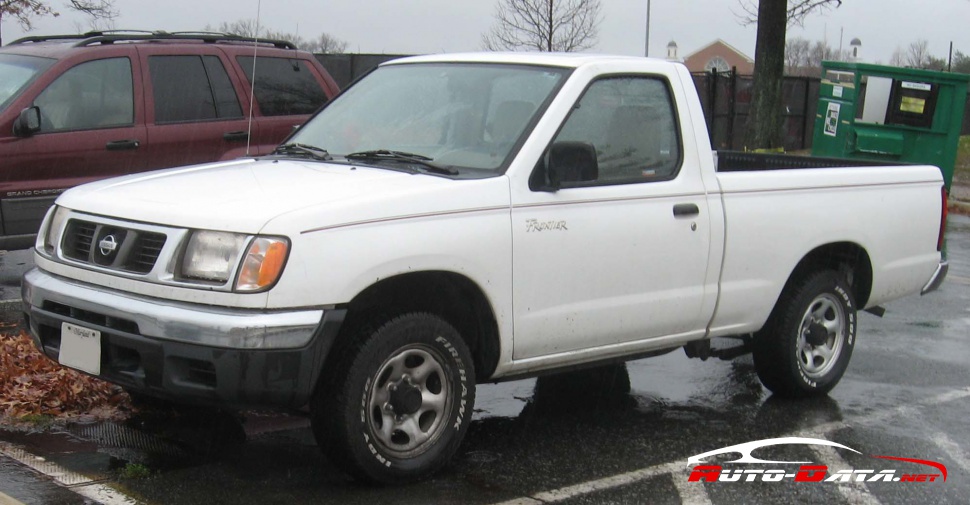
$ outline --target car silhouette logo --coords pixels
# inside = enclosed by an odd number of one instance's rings
[[[99,243],[99,250],[102,256],[106,256],[110,255],[117,249],[118,245],[117,241],[113,235],[108,235],[102,239]]]

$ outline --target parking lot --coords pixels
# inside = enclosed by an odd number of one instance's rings
[[[531,503],[965,503],[970,491],[970,376],[965,369],[970,356],[967,338],[970,320],[970,218],[951,215],[948,242],[951,273],[939,293],[893,302],[884,318],[861,314],[858,342],[847,374],[828,398],[794,402],[771,397],[759,383],[749,356],[730,362],[688,360],[682,352],[594,371],[479,387],[475,421],[455,462],[432,480],[400,488],[368,488],[353,483],[332,467],[317,449],[306,420],[298,415],[248,413],[243,422],[231,415],[160,409],[138,416],[125,424],[75,424],[44,433],[0,432],[0,492],[25,503],[245,503]],[[856,474],[845,482],[767,482],[756,477],[735,482],[689,482],[688,457],[736,444],[777,437],[801,437],[829,440],[858,451],[803,445],[777,446],[754,454],[763,459],[826,466],[830,476],[841,470],[895,470],[895,475],[940,473],[930,466],[872,458],[875,454],[944,464],[948,477],[924,482],[860,482]],[[725,469],[782,468],[794,473],[800,465],[746,465],[721,462]],[[12,269],[26,256],[5,256],[4,273]],[[8,278],[4,297],[16,296]]]

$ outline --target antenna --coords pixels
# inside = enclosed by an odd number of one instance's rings
[[[257,9],[256,24],[254,36],[254,54],[253,59],[249,109],[248,120],[247,133],[246,156],[250,154],[251,139],[254,103],[254,91],[256,83],[256,64],[259,38],[260,22],[261,0],[257,0]]]

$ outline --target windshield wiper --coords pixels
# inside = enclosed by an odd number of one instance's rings
[[[433,159],[429,157],[418,154],[382,149],[351,153],[344,156],[347,160],[354,159],[406,162],[419,165],[432,171],[438,173],[450,175],[456,175],[459,173],[457,169],[432,163]]]
[[[299,143],[287,143],[278,146],[271,154],[286,155],[305,156],[317,160],[328,161],[333,159],[326,150],[311,145]]]

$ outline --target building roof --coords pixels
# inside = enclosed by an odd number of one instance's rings
[[[861,45],[861,40],[858,38],[854,38],[850,41],[850,45]]]
[[[695,55],[715,45],[720,44],[724,46],[735,53],[746,61],[753,64],[754,60],[736,48],[721,39],[716,39],[716,40],[704,46],[684,57],[684,60],[688,60]]]

